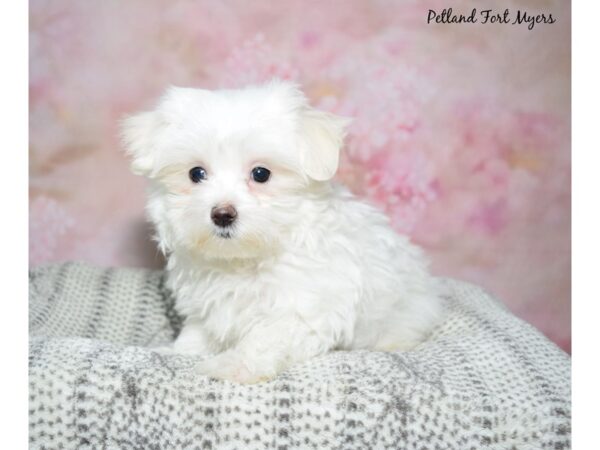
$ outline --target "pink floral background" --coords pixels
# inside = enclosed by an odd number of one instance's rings
[[[299,81],[318,107],[356,118],[350,130],[339,179],[387,211],[397,229],[412,236],[429,253],[435,273],[475,282],[500,298],[513,312],[531,323],[570,352],[570,2],[559,0],[487,1],[486,9],[552,13],[557,22],[528,29],[525,25],[491,24],[426,24],[427,11],[451,6],[455,12],[469,13],[473,7],[484,8],[480,2],[456,1],[342,0],[230,1],[142,0],[115,1],[30,0],[30,264],[67,260],[83,260],[102,265],[159,267],[164,264],[151,241],[143,213],[144,181],[130,174],[118,141],[118,121],[120,116],[149,106],[168,84],[211,88],[237,86],[277,76]]]

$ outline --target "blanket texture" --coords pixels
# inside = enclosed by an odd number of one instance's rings
[[[174,302],[164,286],[164,272],[139,269],[95,268],[78,262],[34,268],[30,272],[30,448],[37,449],[283,449],[294,448],[321,449],[570,449],[570,358],[528,324],[521,321],[477,287],[453,280],[444,280],[446,319],[427,342],[410,352],[337,351],[294,367],[268,383],[245,386],[209,379],[193,371],[197,358],[186,356],[164,356],[148,348],[173,339],[182,323],[173,308]]]

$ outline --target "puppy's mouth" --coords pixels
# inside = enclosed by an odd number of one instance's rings
[[[231,239],[233,236],[233,231],[232,229],[228,227],[229,228],[219,228],[214,231],[214,235],[219,238],[224,239]]]

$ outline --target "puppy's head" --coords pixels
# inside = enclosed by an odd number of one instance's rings
[[[156,109],[127,118],[123,124],[123,139],[128,153],[131,157],[133,171],[152,180],[148,211],[157,229],[160,248],[166,252],[183,249],[212,258],[248,258],[259,257],[275,249],[299,220],[301,204],[317,189],[333,177],[336,172],[347,120],[311,108],[302,92],[292,83],[274,81],[267,84],[238,90],[221,90],[213,91],[171,87],[158,103]]]

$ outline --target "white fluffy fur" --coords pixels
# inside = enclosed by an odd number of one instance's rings
[[[270,379],[290,365],[335,349],[409,350],[422,341],[439,319],[441,309],[435,281],[428,273],[423,254],[404,237],[393,232],[386,216],[330,181],[336,172],[347,120],[311,108],[302,92],[291,83],[276,81],[239,90],[211,91],[171,87],[154,110],[125,119],[122,136],[132,160],[132,171],[150,178],[148,213],[157,230],[158,245],[168,257],[169,284],[176,296],[178,311],[186,317],[184,328],[172,347],[175,352],[209,356],[199,366],[200,373],[245,384]],[[239,211],[229,239],[222,237],[209,217],[212,207],[231,203]],[[258,165],[271,169],[272,176],[264,185],[252,181],[251,169]],[[207,169],[207,179],[196,185],[189,180],[188,171],[197,165]]]

